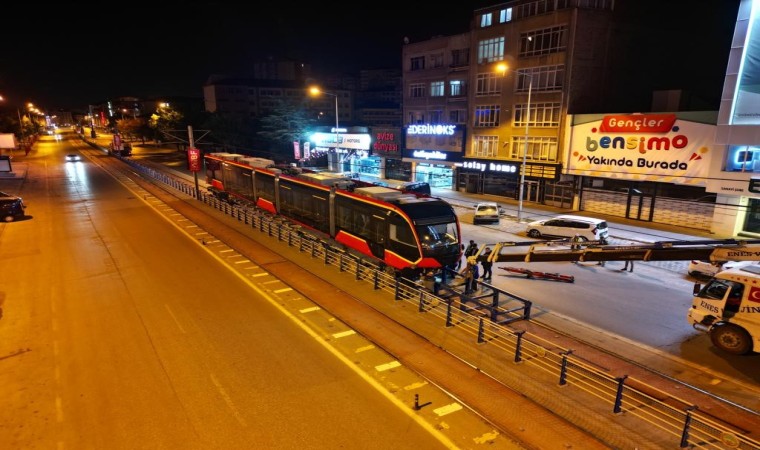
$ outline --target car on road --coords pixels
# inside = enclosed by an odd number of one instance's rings
[[[543,237],[558,238],[572,238],[578,234],[580,241],[595,241],[608,239],[609,232],[607,222],[603,219],[574,215],[561,215],[548,219],[540,220],[529,223],[525,231],[529,237],[538,239]]]
[[[493,202],[481,202],[476,205],[473,220],[473,224],[480,224],[485,223],[498,224],[500,221],[500,217],[501,209],[497,203]]]
[[[69,162],[74,162],[79,161],[81,160],[81,156],[78,154],[67,154],[65,158],[66,161]]]
[[[710,278],[714,276],[719,272],[734,268],[739,268],[747,265],[758,264],[758,261],[722,261],[712,262],[708,260],[690,260],[687,271],[688,275],[697,278]]]
[[[3,221],[10,222],[25,217],[25,210],[26,206],[21,197],[16,196],[0,191],[0,217]]]

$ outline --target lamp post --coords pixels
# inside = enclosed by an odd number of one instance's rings
[[[524,188],[525,182],[526,164],[528,149],[529,128],[530,118],[530,109],[532,89],[533,75],[532,73],[525,72],[521,75],[527,76],[529,80],[528,94],[526,111],[524,115],[525,125],[525,139],[519,187],[518,209],[517,218],[518,223],[522,221],[523,203]]]
[[[336,155],[339,147],[339,121],[338,98],[338,94],[334,93],[327,92],[322,90],[317,87],[310,87],[309,91],[311,95],[316,96],[322,94],[334,97],[335,101],[335,129],[334,129],[336,141]]]

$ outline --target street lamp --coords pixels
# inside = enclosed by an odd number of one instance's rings
[[[525,126],[525,138],[521,172],[520,178],[519,189],[518,210],[517,217],[518,223],[521,222],[523,209],[523,199],[525,180],[526,164],[528,149],[530,114],[531,97],[533,80],[533,74],[526,71],[521,74],[529,78],[529,82],[527,104],[526,110],[524,114]]]
[[[338,152],[339,144],[339,127],[338,104],[338,94],[329,92],[323,91],[317,87],[312,87],[308,90],[312,96],[317,96],[321,94],[331,96],[335,98],[335,125],[336,149],[336,153]]]

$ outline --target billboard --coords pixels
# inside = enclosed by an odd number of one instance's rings
[[[572,126],[569,154],[567,158],[567,174],[612,178],[640,181],[652,181],[705,186],[713,154],[716,126],[678,119],[675,113],[651,113],[646,114],[606,115],[600,119]]]

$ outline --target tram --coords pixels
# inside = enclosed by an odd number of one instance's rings
[[[441,198],[404,193],[392,188],[377,186],[358,186],[349,177],[329,172],[304,172],[294,168],[278,168],[270,160],[229,153],[209,153],[204,156],[207,180],[213,189],[235,198],[247,200],[259,208],[274,214],[283,216],[353,251],[374,259],[408,277],[445,267],[454,267],[461,256],[461,235],[460,224],[452,206]]]

